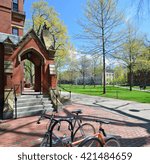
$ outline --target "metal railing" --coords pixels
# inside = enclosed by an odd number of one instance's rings
[[[59,86],[60,89],[61,87],[60,92],[61,95],[62,90],[69,93],[69,95],[68,99],[71,99],[71,92],[72,91],[68,90],[60,85]]]
[[[13,97],[14,101],[15,110],[14,108],[15,115],[15,120],[17,117],[17,96],[16,92],[20,86],[19,84],[15,84],[14,87],[11,88],[6,97],[4,100],[4,104],[6,104],[6,102],[9,103],[7,102],[9,97],[11,93],[12,91],[13,93],[14,99]]]
[[[51,99],[54,110],[54,111],[58,112],[58,108],[59,104],[62,104],[60,100],[60,93],[56,90],[58,89],[55,89],[51,88],[49,84],[48,85],[48,81],[46,85],[48,86],[45,86],[42,82],[41,87],[41,92],[43,89],[46,90],[49,95],[50,99]]]
[[[4,100],[4,105],[8,99],[8,98],[10,94],[13,90],[13,88],[11,88],[6,97]]]
[[[15,113],[15,119],[17,119],[17,93],[16,92],[20,86],[19,84],[15,84],[14,87],[14,93],[13,91],[14,95],[14,101],[15,105],[14,103],[15,107],[15,111],[14,109]]]

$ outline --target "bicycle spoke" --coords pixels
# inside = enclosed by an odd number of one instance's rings
[[[120,144],[116,138],[111,138],[107,139],[105,145],[104,143],[104,147],[120,147]]]
[[[72,131],[68,130],[68,122],[63,120],[62,122],[61,120],[61,125],[60,127],[60,123],[58,123],[54,126],[53,130],[52,141],[52,147],[63,147],[64,145],[63,141],[62,141],[64,137],[64,135],[70,137],[71,136],[71,132]],[[58,127],[59,125],[59,129]]]

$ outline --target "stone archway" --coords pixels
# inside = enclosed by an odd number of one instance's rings
[[[33,48],[32,48],[25,50],[25,51],[18,55],[20,63],[21,73],[22,73],[21,80],[21,93],[24,92],[24,88],[27,87],[27,83],[29,82],[25,81],[25,62],[23,61],[27,60],[33,63],[34,67],[34,81],[32,86],[32,90],[33,88],[35,92],[42,92],[42,86],[41,88],[43,81],[43,76],[45,76],[41,73],[43,73],[42,69],[43,71],[44,63],[44,57],[37,51]],[[31,67],[30,69],[32,69]],[[30,85],[29,87],[31,87]]]

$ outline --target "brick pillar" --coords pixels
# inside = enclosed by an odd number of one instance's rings
[[[51,85],[50,83],[51,88],[56,89],[57,85],[57,76],[55,75],[51,75],[50,77]]]
[[[35,92],[40,92],[41,90],[41,66],[36,66],[35,64],[35,87],[34,85],[35,89]]]
[[[0,44],[0,119],[4,118],[3,117],[3,113],[4,103],[4,48],[2,44]]]
[[[43,86],[42,90],[43,94],[47,95],[49,92],[50,83],[49,74],[48,64],[45,64],[43,67],[43,73],[42,71],[43,77],[42,82]]]

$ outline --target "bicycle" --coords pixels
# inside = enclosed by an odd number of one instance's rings
[[[78,143],[73,143],[73,145],[78,144],[78,147],[120,147],[120,144],[117,138],[113,136],[107,135],[105,131],[102,127],[102,124],[109,124],[109,122],[101,120],[96,120],[96,122],[100,124],[99,127],[99,132],[93,135],[94,136],[87,137],[83,140],[78,141]]]
[[[74,114],[73,118],[71,118],[73,126],[73,141],[76,141],[86,137],[86,136],[90,136],[96,133],[95,127],[91,124],[86,122],[87,123],[82,123],[82,119],[79,118],[79,114],[82,114],[82,110],[80,109],[76,110],[75,110],[70,113]],[[74,127],[78,126],[77,127],[77,128]]]
[[[46,109],[41,115],[37,122],[39,124],[41,119],[44,118],[51,120],[48,126],[47,131],[40,145],[42,147],[49,147],[64,146],[63,139],[65,139],[67,135],[70,137],[68,137],[71,142],[78,140],[82,138],[85,138],[85,136],[90,136],[94,134],[95,134],[95,129],[93,125],[89,123],[84,123],[83,125],[81,119],[79,119],[79,114],[83,113],[82,112],[81,110],[76,110],[71,112],[72,114],[76,114],[73,117],[69,118],[61,118],[57,119],[55,118],[55,114],[50,115],[46,114]],[[62,123],[65,123],[66,127],[65,129],[63,125],[63,130],[61,133],[61,127]],[[69,135],[68,133],[69,130]],[[76,127],[77,125],[77,129]]]
[[[46,114],[46,110],[44,110],[39,118],[37,122],[37,124],[40,124],[41,119],[45,118],[49,120],[49,124],[46,132],[44,136],[40,145],[40,147],[52,147],[52,145],[54,145],[60,142],[61,142],[61,138],[56,135],[53,131],[52,129],[53,129],[55,125],[61,121],[64,121],[61,119],[62,120],[58,119],[55,119],[55,114],[53,113],[50,115]],[[69,123],[67,124],[70,124],[70,128],[72,128],[72,125],[71,125],[69,120],[64,120]],[[72,137],[70,138],[74,138],[72,136],[72,130],[70,136]]]

